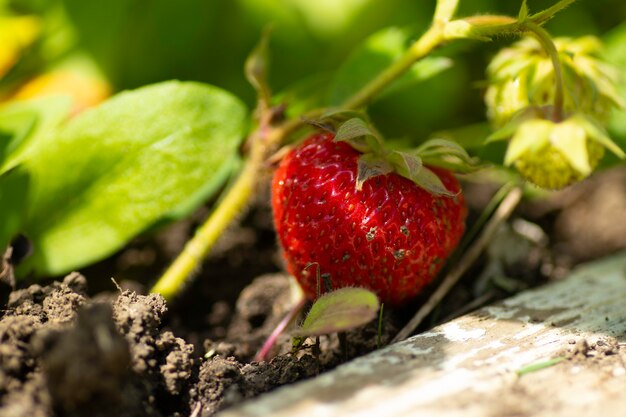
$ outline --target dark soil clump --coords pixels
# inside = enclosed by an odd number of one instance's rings
[[[114,294],[103,293],[94,298],[87,297],[85,277],[75,273],[47,286],[34,285],[11,293],[6,311],[0,322],[0,416],[155,416],[196,414],[209,417],[224,408],[280,386],[313,376],[346,360],[376,348],[377,330],[376,323],[349,334],[347,353],[339,349],[336,337],[322,338],[322,355],[312,356],[308,347],[292,354],[289,337],[284,337],[278,351],[282,354],[267,362],[250,362],[268,334],[289,308],[291,290],[288,276],[276,274],[259,277],[242,292],[229,325],[225,330],[226,341],[217,342],[207,339],[201,352],[162,326],[167,307],[162,297],[153,294],[146,296],[127,290]],[[387,341],[398,328],[390,323],[384,336]]]
[[[80,274],[71,274],[60,283],[56,282],[46,287],[35,285],[12,293],[4,316],[0,322],[0,374],[1,384],[0,411],[6,416],[44,416],[53,415],[76,416],[132,416],[139,415],[162,416],[180,408],[186,382],[192,377],[194,360],[191,356],[194,348],[160,328],[161,319],[166,310],[164,302],[160,296],[142,296],[126,291],[115,297],[88,300],[86,293],[86,281]]]

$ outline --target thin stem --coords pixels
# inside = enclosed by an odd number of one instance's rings
[[[577,0],[562,0],[547,9],[544,10],[535,14],[530,17],[533,22],[537,24],[542,24],[549,20],[557,13],[566,8],[575,2]]]
[[[434,17],[434,21],[446,22],[451,20],[456,11],[458,6],[459,0],[438,0],[436,6]]]
[[[177,293],[184,283],[187,277],[191,275],[207,254],[210,249],[222,233],[225,227],[243,208],[248,200],[256,181],[257,173],[262,162],[262,153],[257,150],[246,163],[243,170],[235,183],[204,224],[199,228],[194,236],[185,246],[182,252],[169,267],[150,292],[160,293],[165,299],[169,300]]]
[[[534,34],[550,58],[554,67],[555,81],[555,90],[553,116],[554,121],[557,122],[561,121],[563,116],[564,94],[562,70],[559,54],[554,43],[551,38],[548,32],[540,26],[527,20],[524,24],[526,29]]]
[[[503,200],[491,219],[477,240],[464,255],[453,269],[447,275],[436,290],[424,305],[419,309],[415,315],[393,339],[392,343],[405,339],[414,332],[421,323],[441,301],[458,281],[465,272],[476,260],[492,239],[502,223],[508,219],[517,205],[520,201],[522,196],[522,192],[521,188],[517,187],[511,190]]]
[[[261,128],[255,133],[260,136],[253,139],[250,155],[236,181],[226,193],[215,209],[196,233],[186,244],[181,253],[159,279],[150,292],[159,293],[167,300],[171,300],[180,290],[188,277],[196,270],[225,229],[244,208],[257,183],[260,171],[267,157],[271,152],[275,144],[280,142],[284,137],[301,126],[302,121],[293,119],[278,127],[269,129],[267,134],[261,137]]]
[[[258,362],[264,361],[268,359],[272,350],[276,344],[278,338],[293,321],[304,306],[306,302],[306,297],[302,294],[299,300],[290,309],[280,322],[274,329],[261,348],[255,356],[254,360]]]
[[[347,109],[358,109],[364,106],[374,97],[407,71],[420,59],[427,55],[444,41],[442,26],[435,23],[409,49],[400,59],[392,64],[375,78],[355,94],[347,99],[340,107]]]

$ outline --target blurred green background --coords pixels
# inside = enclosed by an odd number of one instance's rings
[[[199,80],[227,89],[242,98],[251,108],[254,104],[254,92],[245,80],[242,69],[245,58],[257,42],[262,31],[268,24],[272,24],[270,84],[275,92],[281,92],[304,80],[325,82],[358,44],[377,30],[392,26],[408,29],[414,38],[424,31],[432,15],[436,1],[396,0],[0,0],[5,14],[35,14],[43,17],[46,39],[38,57],[21,66],[21,72],[34,71],[42,65],[52,66],[78,55],[88,58],[110,82],[114,92],[168,79]],[[454,43],[438,53],[453,57],[454,65],[434,78],[389,95],[375,103],[371,109],[373,119],[387,136],[402,136],[418,140],[433,132],[483,120],[482,87],[485,66],[492,54],[513,39],[502,39],[491,43],[467,42]],[[552,34],[572,36],[587,34],[611,37],[613,31],[625,32],[626,4],[624,0],[581,0],[560,14],[546,26]],[[522,1],[482,0],[462,0],[458,16],[491,13],[516,15]],[[556,1],[529,0],[531,12],[543,9]],[[612,43],[619,44],[626,40],[626,34]]]

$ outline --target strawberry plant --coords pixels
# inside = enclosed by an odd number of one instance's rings
[[[622,183],[616,181],[626,156],[626,7],[621,0],[599,2],[567,0],[498,1],[322,0],[145,1],[5,0],[0,2],[0,295],[1,307],[0,412],[20,410],[29,415],[211,415],[230,404],[325,370],[364,353],[434,325],[563,274],[575,261],[566,244],[583,244],[579,258],[590,259],[624,247]],[[591,230],[596,220],[610,237],[598,245]],[[576,211],[563,208],[581,200]]]
[[[81,2],[69,0],[48,7],[46,14],[9,12],[0,28],[0,42],[6,45],[0,57],[0,165],[0,248],[7,248],[4,275],[18,278],[57,276],[110,256],[137,236],[186,217],[209,200],[215,203],[208,217],[151,290],[172,301],[229,226],[250,203],[265,173],[276,167],[271,188],[275,226],[290,273],[297,278],[308,300],[345,286],[371,289],[382,302],[397,307],[411,302],[434,279],[463,238],[467,208],[457,175],[483,169],[518,177],[543,189],[560,189],[588,177],[597,168],[624,157],[623,76],[624,60],[617,33],[607,54],[615,66],[604,59],[598,37],[552,38],[544,26],[575,0],[556,1],[543,10],[531,11],[524,0],[516,15],[464,14],[457,0],[438,0],[430,22],[419,23],[426,29],[418,36],[414,28],[388,27],[373,33],[360,44],[332,50],[344,63],[292,80],[283,57],[273,52],[273,42],[288,44],[284,31],[298,11],[285,11],[275,30],[266,30],[245,63],[245,77],[257,94],[253,113],[236,94],[201,82],[166,81],[119,93],[103,102],[112,87],[136,87],[135,79],[162,79],[165,73],[187,77],[177,64],[190,66],[194,58],[179,51],[194,40],[202,23],[193,12],[162,5],[163,11],[147,10],[148,25],[136,28],[138,38],[145,39],[172,14],[190,23],[168,39],[167,53],[152,54],[140,65],[118,50],[111,50],[109,40],[124,37],[114,29],[132,21],[134,11],[118,1],[106,8],[90,9]],[[516,40],[497,52],[486,69],[485,99],[487,120],[468,126],[448,120],[455,104],[455,93],[446,98],[445,88],[466,90],[470,82],[462,77],[448,83],[444,77],[454,69],[459,50],[506,37]],[[348,37],[346,27],[317,9],[306,12],[311,21],[328,23],[318,27],[320,38]],[[33,252],[18,264],[10,260],[11,242],[17,236],[26,236]],[[214,67],[221,80],[228,80],[220,65],[228,56],[209,62],[202,58],[203,68]],[[112,22],[99,29],[87,23],[100,13]],[[268,12],[261,6],[248,4],[251,20]],[[75,103],[59,97],[40,97],[60,90],[69,92]],[[278,94],[272,89],[278,72],[286,80]],[[403,117],[411,121],[398,132],[393,123]],[[16,9],[28,10],[42,7],[26,2]],[[312,46],[290,51],[305,56]],[[427,83],[434,91],[415,92]],[[603,159],[606,148],[614,157]],[[425,114],[437,129],[427,126]],[[81,33],[79,42],[70,34]]]

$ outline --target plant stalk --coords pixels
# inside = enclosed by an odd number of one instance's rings
[[[370,100],[406,72],[420,59],[424,57],[441,44],[444,40],[443,32],[441,24],[433,24],[409,49],[401,58],[392,64],[359,91],[345,101],[340,107],[347,109],[358,109],[368,104]]]
[[[263,162],[263,152],[255,146],[241,173],[236,181],[205,222],[196,232],[192,239],[187,242],[182,252],[169,267],[151,290],[151,292],[160,293],[166,300],[170,300],[177,294],[187,278],[195,271],[224,230],[244,207],[255,186],[256,178]]]
[[[250,154],[239,176],[212,213],[186,244],[180,254],[163,274],[152,288],[151,292],[160,294],[167,300],[173,299],[180,291],[189,276],[195,272],[222,233],[234,219],[245,207],[256,185],[261,170],[265,161],[274,148],[282,139],[301,125],[302,121],[293,119],[275,128],[268,128],[269,132],[261,137],[263,128],[254,133],[260,137],[253,138]]]
[[[525,28],[532,33],[538,40],[550,58],[554,69],[555,79],[555,93],[553,105],[553,118],[555,122],[560,122],[563,117],[564,95],[564,84],[561,63],[558,51],[548,32],[540,26],[532,22],[528,21],[524,23]]]

